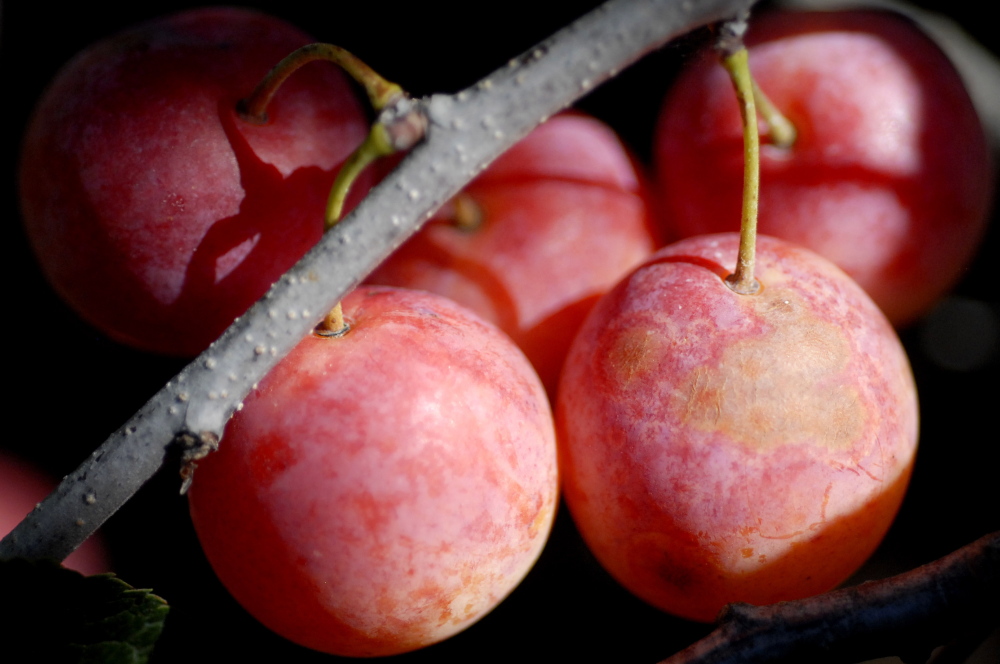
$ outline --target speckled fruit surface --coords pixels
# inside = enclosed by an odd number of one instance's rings
[[[500,602],[530,569],[547,539],[559,497],[553,422],[543,388],[522,353],[499,331],[445,298],[427,293],[368,286],[349,295],[342,304],[351,329],[343,338],[307,337],[264,379],[227,427],[220,449],[198,468],[190,494],[191,516],[209,561],[233,596],[262,623],[297,643],[335,654],[358,656],[386,655],[415,649],[442,640],[472,624]]]
[[[677,615],[709,622],[727,602],[766,603],[816,594],[840,583],[870,555],[885,534],[901,502],[913,464],[917,438],[917,399],[908,361],[893,329],[872,301],[836,267],[812,253],[772,238],[758,237],[757,277],[763,287],[757,295],[738,295],[723,282],[734,266],[738,243],[736,234],[692,238],[662,249],[598,303],[571,348],[560,387],[557,414],[566,501],[588,545],[610,573],[640,598]]]

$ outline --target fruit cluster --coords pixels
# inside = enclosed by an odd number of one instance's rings
[[[924,315],[957,280],[984,234],[993,178],[983,130],[949,61],[910,24],[894,15],[854,12],[819,16],[780,14],[754,19],[747,41],[756,82],[798,132],[792,145],[776,145],[762,120],[761,232],[757,247],[757,291],[743,295],[728,287],[737,252],[743,170],[742,128],[733,90],[713,52],[683,72],[664,104],[653,149],[657,169],[651,178],[609,127],[580,111],[553,117],[492,165],[344,301],[344,334],[308,337],[256,388],[227,427],[221,449],[200,464],[189,497],[191,519],[208,561],[237,601],[268,628],[308,648],[350,656],[394,655],[444,640],[482,618],[513,591],[542,553],[554,521],[560,486],[576,527],[597,560],[627,589],[652,605],[684,618],[708,622],[730,601],[765,603],[823,592],[847,579],[879,545],[900,506],[913,470],[917,433],[916,387],[895,329]],[[142,25],[87,49],[62,70],[37,107],[23,144],[19,184],[23,219],[46,278],[75,311],[110,338],[142,350],[188,357],[199,352],[321,236],[324,205],[335,173],[367,132],[362,105],[334,67],[311,65],[282,86],[263,126],[248,125],[236,114],[237,103],[278,59],[313,39],[282,21],[243,9],[189,11]],[[374,180],[366,173],[355,185],[355,202]],[[946,141],[931,129],[949,127]]]

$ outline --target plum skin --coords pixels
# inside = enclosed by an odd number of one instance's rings
[[[613,131],[597,119],[578,113],[555,115],[514,146],[464,189],[463,194],[473,201],[483,215],[479,227],[465,230],[439,217],[429,223],[372,273],[366,282],[427,290],[453,299],[502,329],[521,347],[537,371],[550,395],[554,394],[565,353],[579,325],[597,298],[660,246],[644,175]]]
[[[291,76],[268,107],[270,121],[261,127],[238,119],[236,105],[280,59],[314,39],[290,24],[262,13],[236,8],[190,10],[151,21],[89,46],[63,68],[40,99],[26,131],[19,171],[21,208],[28,237],[45,274],[57,292],[78,314],[113,339],[140,349],[184,357],[198,354],[322,237],[324,205],[337,168],[368,132],[365,116],[344,75],[331,64],[316,62]],[[359,194],[369,187],[369,176],[358,182]]]
[[[711,621],[725,604],[738,601],[762,604],[807,596],[833,588],[860,566],[881,541],[901,503],[916,451],[918,422],[916,391],[906,356],[890,324],[860,288],[833,265],[806,250],[759,235],[757,275],[763,290],[753,297],[734,293],[722,280],[733,269],[738,235],[692,237],[659,251],[597,304],[572,345],[559,388],[557,422],[565,500],[584,538],[606,569],[633,593],[661,609],[694,620]]]
[[[198,468],[190,493],[191,515],[205,553],[224,585],[249,612],[271,629],[300,644],[329,653],[354,656],[380,656],[416,649],[449,637],[481,618],[510,592],[533,565],[548,536],[559,495],[553,419],[542,387],[523,354],[500,332],[442,296],[380,287],[363,287],[342,302],[352,330],[342,338],[307,337],[260,384],[226,428],[220,449]]]
[[[0,451],[0,540],[11,531],[41,502],[57,487],[57,481],[43,473],[39,468],[6,452]],[[99,531],[85,541],[63,561],[63,566],[77,571],[87,576],[112,571],[111,558],[106,544]]]
[[[861,285],[895,325],[904,326],[921,316],[957,281],[985,232],[993,191],[991,156],[983,129],[959,75],[940,49],[906,18],[886,12],[846,11],[842,12],[776,12],[753,17],[747,37],[751,69],[761,88],[799,130],[795,144],[788,150],[764,143],[761,150],[760,232],[799,244],[833,261]],[[654,150],[663,221],[678,238],[738,230],[743,170],[742,124],[730,81],[713,53],[707,53],[678,78],[667,97],[659,117]]]

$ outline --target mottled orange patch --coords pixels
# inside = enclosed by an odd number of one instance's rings
[[[653,329],[628,329],[624,334],[617,337],[609,353],[609,366],[613,369],[615,376],[623,386],[627,386],[636,378],[656,368],[661,354],[662,340]]]
[[[447,590],[439,584],[429,582],[414,591],[411,596],[414,605],[420,607],[427,613],[433,612],[436,617],[432,620],[439,626],[449,622],[459,622],[453,619],[451,604],[457,594],[455,590]],[[430,616],[424,616],[425,619]]]
[[[767,449],[791,443],[813,442],[832,448],[848,448],[861,436],[866,417],[864,407],[843,371],[849,361],[851,349],[842,332],[836,325],[813,316],[794,294],[782,288],[776,288],[746,299],[752,315],[765,328],[763,332],[731,344],[723,352],[718,365],[694,369],[681,385],[682,392],[688,395],[681,418],[686,425],[704,430],[721,432],[734,440],[759,449]]]

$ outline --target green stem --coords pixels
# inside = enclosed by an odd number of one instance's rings
[[[239,111],[244,120],[257,124],[267,123],[267,106],[278,89],[289,76],[305,64],[318,60],[333,62],[339,66],[364,88],[374,109],[379,112],[403,94],[403,90],[396,84],[384,79],[362,61],[344,49],[330,44],[318,43],[305,46],[293,52],[274,67],[255,88],[251,95],[240,103]]]
[[[744,177],[743,200],[739,250],[735,272],[725,280],[731,289],[740,294],[754,294],[761,288],[754,276],[756,235],[759,192],[759,140],[752,79],[750,75],[746,48],[741,48],[735,52],[723,58],[723,64],[732,79],[740,106],[743,125],[744,147]]]
[[[759,113],[767,126],[771,144],[781,148],[790,148],[794,143],[797,137],[797,131],[794,125],[779,110],[751,76],[751,80],[753,95]]]
[[[341,217],[345,200],[350,188],[363,170],[371,163],[380,157],[393,154],[395,150],[387,129],[381,122],[375,122],[364,142],[348,157],[339,171],[330,192],[326,209],[324,230],[329,230]]]
[[[391,154],[395,151],[385,126],[377,122],[372,127],[364,142],[349,156],[338,173],[328,199],[325,216],[324,231],[329,230],[340,220],[347,194],[360,173],[373,161],[381,156]],[[329,337],[340,337],[347,333],[349,328],[343,317],[342,304],[338,302],[315,329],[317,335]]]
[[[256,124],[265,124],[268,119],[266,109],[274,95],[287,78],[304,65],[317,60],[334,62],[364,88],[375,111],[379,112],[403,97],[405,93],[400,86],[381,77],[365,63],[343,48],[329,44],[315,43],[296,50],[276,65],[256,87],[248,98],[240,102],[239,111],[243,120]],[[349,156],[339,171],[327,202],[324,230],[329,230],[341,217],[347,194],[361,172],[377,158],[391,154],[396,151],[388,129],[380,122],[375,122],[363,143]],[[338,302],[316,328],[317,333],[324,336],[342,336],[348,329],[343,317],[342,306]]]

